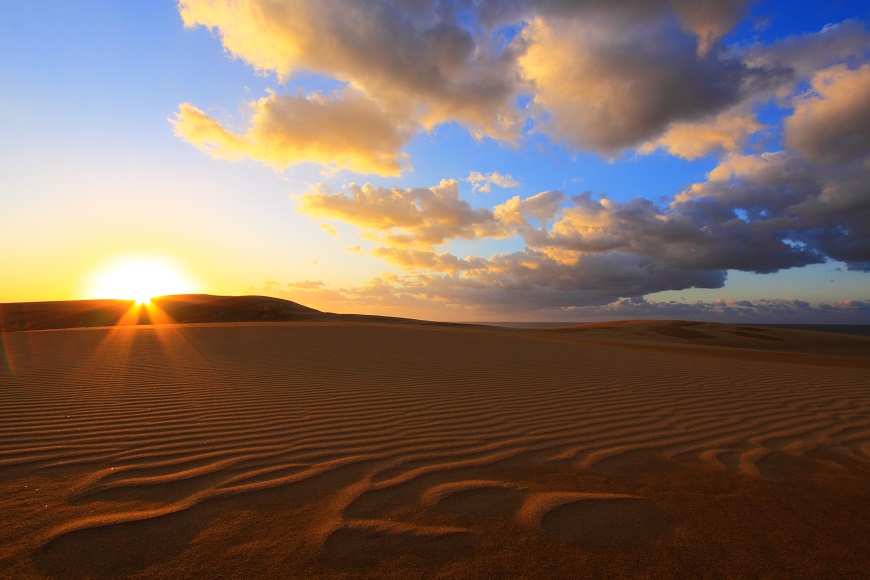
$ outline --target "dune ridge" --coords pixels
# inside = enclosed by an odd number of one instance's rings
[[[0,376],[0,505],[9,516],[0,528],[0,574],[21,577],[214,576],[377,577],[720,576],[780,574],[821,577],[864,570],[870,517],[870,341],[855,336],[828,343],[795,330],[769,330],[760,341],[746,328],[671,322],[613,324],[610,328],[533,331],[467,326],[378,322],[237,323],[123,327],[4,333],[7,363]]]
[[[220,296],[204,294],[167,295],[153,298],[149,307],[138,306],[135,301],[110,299],[17,303],[0,303],[0,330],[8,332],[35,330],[164,324],[169,323],[189,324],[196,323],[275,322],[345,322],[368,321],[438,324],[406,319],[382,316],[327,313],[287,300],[265,296]]]

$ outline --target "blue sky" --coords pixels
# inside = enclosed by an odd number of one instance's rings
[[[269,12],[258,2],[8,2],[0,6],[0,99],[4,129],[0,141],[0,302],[97,297],[86,281],[111,263],[142,255],[165,257],[190,274],[193,290],[219,294],[271,294],[330,311],[378,313],[446,320],[580,320],[637,317],[870,323],[870,97],[868,10],[864,2],[624,2],[475,3],[403,2],[289,2]]]

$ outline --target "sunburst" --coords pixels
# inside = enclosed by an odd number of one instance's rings
[[[169,260],[155,257],[124,257],[109,263],[94,275],[89,293],[94,298],[108,298],[134,300],[137,305],[149,305],[152,298],[170,294],[191,293],[195,291],[195,283],[179,267]]]

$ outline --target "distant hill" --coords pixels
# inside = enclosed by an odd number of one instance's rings
[[[325,314],[317,310],[283,299],[261,296],[223,296],[201,295],[173,295],[152,299],[152,305],[157,307],[175,322],[180,323],[243,322],[268,321],[294,321]]]
[[[323,315],[320,311],[286,300],[261,296],[242,296],[234,297],[203,295],[173,295],[152,299],[152,308],[137,307],[133,301],[117,300],[92,300],[14,303],[0,304],[0,328],[5,331],[12,331],[126,325],[149,324],[162,321],[185,323],[278,321],[302,320]]]
[[[145,325],[170,322],[175,323],[289,322],[393,322],[440,325],[449,323],[433,323],[393,317],[326,313],[287,300],[263,296],[218,296],[202,294],[164,296],[152,299],[150,308],[136,306],[134,301],[118,300],[91,300],[13,303],[0,304],[0,329],[7,332],[18,331],[126,325]]]

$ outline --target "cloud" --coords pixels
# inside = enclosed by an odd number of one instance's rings
[[[280,96],[273,93],[250,104],[252,113],[248,130],[241,134],[226,129],[203,111],[188,103],[182,104],[173,121],[176,134],[216,157],[235,159],[246,156],[280,170],[300,162],[312,162],[358,172],[385,175],[397,175],[408,166],[407,156],[400,149],[412,136],[412,127],[401,119],[393,118],[359,91],[350,90],[329,96],[316,93],[306,96]]]
[[[437,187],[402,190],[351,185],[346,192],[334,194],[322,187],[306,194],[299,199],[298,211],[314,218],[340,220],[363,229],[362,236],[379,243],[370,253],[409,273],[420,272],[420,283],[431,287],[430,294],[450,304],[505,305],[515,298],[532,307],[608,302],[616,297],[691,287],[720,287],[726,273],[714,263],[709,269],[702,265],[693,270],[683,264],[669,265],[664,255],[638,251],[633,245],[651,247],[662,238],[632,241],[623,237],[620,243],[607,246],[584,245],[581,239],[566,234],[571,223],[575,234],[579,213],[559,209],[567,197],[560,191],[543,192],[525,199],[515,197],[491,211],[485,208],[475,208],[458,197],[458,184],[454,181],[444,181]],[[520,252],[483,257],[461,257],[434,249],[455,239],[481,239],[521,235],[528,246]],[[588,197],[575,198],[575,204],[595,205]],[[598,205],[602,214],[619,210],[614,206]],[[672,254],[678,255],[677,246],[683,238],[674,236]],[[547,230],[547,221],[555,220],[552,233]]]
[[[870,52],[870,36],[859,21],[848,20],[838,24],[829,24],[819,32],[789,37],[770,45],[755,44],[746,48],[735,47],[728,50],[732,57],[740,59],[747,68],[742,81],[743,85],[740,98],[735,106],[695,121],[673,121],[662,134],[640,146],[640,153],[649,153],[662,148],[673,155],[687,159],[694,159],[722,152],[731,153],[743,150],[749,137],[766,128],[756,118],[753,111],[757,106],[774,100],[782,106],[788,107],[806,100],[807,95],[793,95],[794,89],[799,83],[816,75],[823,69],[832,65],[858,62]],[[700,9],[708,9],[699,4]]]
[[[305,281],[300,281],[289,283],[288,286],[294,288],[308,290],[319,288],[323,288],[326,286],[324,282],[320,281],[304,280]]]
[[[639,151],[647,155],[658,149],[665,149],[672,155],[686,159],[693,160],[715,153],[741,151],[745,146],[748,138],[764,128],[752,112],[745,111],[743,107],[739,106],[709,118],[696,122],[682,122],[674,123],[658,138],[641,146]]]
[[[448,2],[413,2],[362,0],[352,3],[336,0],[294,0],[283,2],[252,0],[241,2],[226,0],[184,0],[178,6],[187,27],[204,26],[218,33],[226,50],[261,71],[274,72],[284,79],[303,71],[322,73],[349,84],[376,100],[394,116],[414,117],[427,129],[455,119],[478,135],[511,142],[517,138],[522,120],[512,101],[516,92],[512,50],[502,50],[460,23],[460,16]]]
[[[523,198],[518,195],[491,209],[474,207],[460,198],[457,181],[443,181],[433,188],[395,189],[353,186],[336,195],[321,186],[301,197],[299,211],[314,218],[341,220],[361,228],[363,237],[379,244],[369,252],[402,270],[401,289],[457,307],[546,309],[608,304],[623,297],[638,297],[665,290],[723,287],[728,270],[767,273],[832,260],[844,261],[850,270],[870,270],[870,165],[864,157],[833,164],[812,161],[788,150],[755,154],[731,154],[709,173],[707,180],[688,187],[663,207],[643,197],[621,202],[584,193],[570,197],[558,189]],[[488,256],[455,256],[446,246],[455,239],[507,238],[520,238],[525,246],[519,251]]]
[[[400,266],[403,270],[410,271],[422,270],[426,271],[453,274],[463,271],[482,269],[487,267],[486,260],[474,257],[462,259],[446,252],[439,253],[434,251],[409,248],[387,247],[377,247],[370,251],[372,255],[395,265]]]
[[[554,190],[539,193],[523,200],[518,196],[509,199],[504,203],[494,208],[494,214],[501,225],[516,232],[527,232],[535,228],[528,218],[536,220],[540,225],[541,229],[546,229],[546,222],[552,220],[566,199],[566,195],[561,190]]]
[[[870,302],[855,300],[845,300],[831,304],[823,303],[814,305],[800,300],[773,298],[769,299],[741,300],[730,298],[721,298],[712,302],[649,301],[642,299],[622,299],[606,305],[572,309],[562,315],[566,318],[575,320],[602,319],[641,319],[645,318],[702,320],[717,322],[732,322],[798,324],[825,323],[858,324],[870,322]]]
[[[390,314],[437,320],[550,321],[567,323],[598,320],[631,319],[675,319],[729,322],[802,324],[815,323],[842,324],[870,324],[870,301],[850,299],[835,302],[814,304],[801,300],[777,298],[737,299],[724,297],[713,301],[660,301],[639,297],[610,300],[575,300],[582,305],[565,306],[562,295],[506,290],[495,296],[473,281],[456,280],[453,284],[444,284],[442,279],[435,279],[434,289],[424,277],[409,278],[386,274],[357,286],[335,288],[319,283],[305,282],[287,285],[284,289],[268,286],[268,292],[326,311]]]
[[[846,64],[850,61],[865,58],[870,51],[870,34],[865,29],[862,23],[854,20],[846,20],[840,23],[828,24],[819,32],[787,37],[770,45],[755,44],[747,49],[743,58],[751,67],[774,68],[784,68],[792,71],[796,78],[808,78],[818,71],[836,64]]]
[[[636,309],[642,296],[663,290],[722,287],[729,270],[768,273],[830,260],[844,261],[849,269],[870,271],[870,64],[870,37],[859,22],[847,21],[767,45],[723,45],[722,39],[744,14],[745,0],[543,0],[537,3],[520,0],[363,0],[351,3],[335,0],[184,0],[179,5],[186,26],[212,29],[229,54],[285,82],[302,71],[325,75],[343,88],[329,94],[270,94],[249,104],[250,118],[246,131],[233,131],[190,103],[182,104],[173,122],[178,135],[218,157],[254,159],[280,170],[304,160],[361,173],[396,176],[410,168],[410,160],[403,150],[417,132],[456,122],[475,136],[514,145],[530,133],[542,134],[574,151],[588,151],[612,158],[634,148],[643,154],[659,150],[684,159],[717,156],[709,175],[660,203],[643,197],[618,202],[587,192],[571,196],[559,189],[512,197],[494,207],[477,207],[462,198],[458,181],[448,179],[429,187],[392,188],[353,184],[336,193],[321,184],[298,196],[296,210],[315,220],[347,223],[358,229],[362,243],[353,250],[382,259],[397,271],[341,292],[323,287],[293,288],[339,301],[352,294],[365,303],[422,308],[433,301],[450,308],[516,309],[603,308],[627,297]],[[466,179],[472,192],[519,186],[509,174],[471,172]],[[454,243],[509,238],[511,252],[462,256],[457,248],[485,248],[489,245]],[[777,121],[759,121],[759,107],[771,103],[786,115],[780,131]],[[751,308],[726,303],[716,308]]]
[[[730,1],[726,0],[675,0],[674,7],[683,23],[683,27],[697,36],[698,40],[698,51],[700,55],[706,55],[715,45],[717,41],[734,27],[743,16],[747,0]]]
[[[718,51],[699,57],[694,39],[671,26],[668,19],[662,18],[623,28],[617,33],[615,25],[606,13],[597,18],[551,21],[536,19],[523,32],[528,48],[518,61],[525,77],[534,87],[535,95],[532,110],[539,128],[570,147],[612,155],[660,135],[671,123],[693,121],[719,112],[739,101],[746,71],[742,64]]]
[[[507,174],[502,174],[496,171],[485,174],[472,171],[466,179],[472,186],[472,191],[487,193],[491,191],[491,186],[495,185],[501,188],[511,188],[518,187],[520,183]]]
[[[848,160],[867,155],[870,150],[870,64],[853,70],[841,64],[818,72],[812,77],[812,89],[795,99],[793,115],[785,121],[784,128],[786,147],[813,161],[835,162]]]
[[[431,250],[432,246],[441,245],[452,239],[472,239],[476,237],[501,237],[491,210],[484,208],[472,208],[468,202],[460,199],[458,183],[454,180],[442,180],[439,185],[427,188],[391,189],[369,185],[359,186],[351,183],[346,192],[332,193],[326,186],[321,185],[301,196],[296,210],[314,219],[337,219],[367,231],[377,239],[398,247]]]
[[[698,53],[704,53],[736,24],[743,15],[747,0],[620,0],[604,3],[599,0],[540,0],[533,2],[526,0],[502,0],[475,3],[475,7],[479,12],[481,21],[490,26],[500,26],[522,20],[528,21],[537,16],[559,19],[572,18],[589,18],[602,13],[608,14],[611,19],[624,27],[663,17],[677,20],[682,29],[692,34],[696,39]]]
[[[762,83],[767,74],[763,62],[776,60],[772,54],[755,56],[758,65],[750,72],[737,56],[722,49],[717,41],[740,19],[746,0],[627,0],[612,3],[558,0],[531,3],[516,0],[407,2],[396,0],[362,0],[350,4],[337,0],[246,0],[181,0],[179,10],[186,27],[207,27],[219,37],[227,53],[264,73],[274,73],[283,82],[304,71],[325,75],[347,87],[342,97],[272,95],[258,105],[269,109],[269,134],[284,137],[273,154],[267,140],[229,133],[189,103],[182,106],[178,121],[186,121],[179,133],[201,147],[204,142],[191,136],[209,134],[211,153],[229,158],[248,155],[277,167],[286,167],[297,149],[310,161],[329,162],[356,171],[394,176],[408,165],[399,152],[413,132],[456,121],[476,136],[516,145],[522,138],[530,113],[536,122],[534,128],[575,149],[609,155],[656,139],[673,124],[697,122],[717,115],[740,100],[749,85]],[[315,119],[328,120],[327,111],[354,117],[351,125],[325,123],[316,136],[303,125],[312,102],[330,101],[314,111]],[[516,106],[520,95],[533,98],[530,110]],[[718,141],[727,147],[727,135]]]
[[[694,185],[675,198],[670,209],[698,219],[706,215],[710,219],[724,220],[725,216],[744,212],[752,232],[780,239],[794,250],[779,257],[784,260],[791,256],[816,257],[816,261],[831,259],[845,262],[851,270],[870,271],[870,150],[865,148],[864,155],[847,162],[827,163],[812,161],[788,151],[728,157],[710,173],[708,181]],[[771,254],[770,266],[789,267]]]
[[[820,257],[811,251],[785,243],[781,232],[760,227],[738,218],[730,208],[723,208],[707,199],[672,205],[669,211],[664,211],[648,200],[638,198],[621,204],[607,200],[595,201],[587,193],[573,198],[574,205],[564,210],[548,235],[526,235],[526,244],[546,252],[553,248],[562,251],[563,258],[578,257],[591,252],[626,252],[649,260],[663,270],[696,271],[710,271],[734,269],[766,273],[820,261]]]

